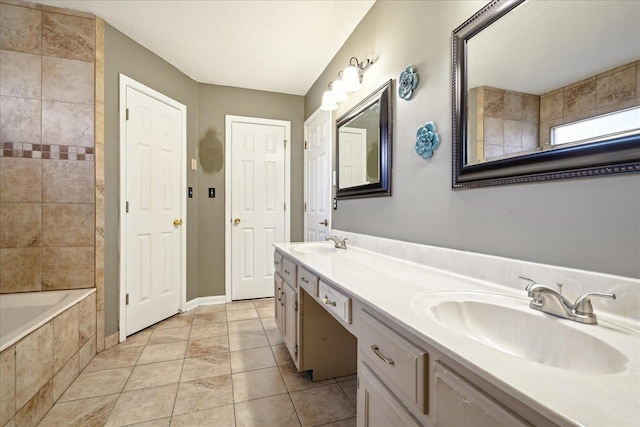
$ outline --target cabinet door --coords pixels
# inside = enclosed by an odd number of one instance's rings
[[[392,392],[386,388],[370,369],[366,363],[360,362],[358,372],[358,379],[359,383],[357,395],[357,427],[363,427],[420,426],[420,424],[407,410]]]
[[[284,282],[281,276],[276,272],[274,275],[274,287],[275,309],[275,320],[277,327],[281,334],[284,334],[283,327],[284,308],[283,289],[283,284]]]
[[[298,351],[297,329],[298,309],[297,294],[296,290],[284,282],[283,287],[284,310],[283,327],[282,333],[284,342],[297,367],[298,363],[298,359],[297,355]]]
[[[454,427],[463,426],[486,427],[524,427],[530,425],[508,411],[508,410],[444,365],[436,362],[434,371],[435,381],[435,415],[437,427]]]

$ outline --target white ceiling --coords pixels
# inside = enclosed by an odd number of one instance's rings
[[[375,0],[141,0],[33,0],[39,3],[93,13],[170,63],[195,80],[206,83],[299,95],[305,94],[371,7]]]

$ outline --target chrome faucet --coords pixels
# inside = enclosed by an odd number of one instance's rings
[[[328,236],[324,239],[327,241],[331,241],[334,243],[334,247],[340,249],[347,249],[346,242],[347,238],[342,239],[336,236]]]
[[[521,274],[520,278],[531,282],[525,288],[532,299],[529,305],[533,309],[563,318],[581,323],[590,324],[597,324],[597,318],[593,310],[590,298],[594,296],[603,297],[613,299],[617,297],[612,293],[586,293],[577,298],[576,303],[572,303],[559,292],[545,285],[539,283]]]

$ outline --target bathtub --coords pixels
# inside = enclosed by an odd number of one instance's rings
[[[90,289],[81,289],[4,294],[0,294],[0,352],[1,352],[66,310],[96,291],[95,287]]]

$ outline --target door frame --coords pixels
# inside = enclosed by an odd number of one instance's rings
[[[284,238],[285,242],[290,242],[290,236],[291,198],[290,196],[291,176],[290,170],[291,166],[291,122],[289,121],[231,115],[225,115],[225,302],[231,302],[231,291],[232,287],[231,272],[231,244],[232,222],[231,199],[231,182],[233,162],[231,144],[232,124],[235,122],[253,124],[277,126],[281,126],[285,128],[284,175],[285,187],[285,192],[284,197],[286,205]]]
[[[304,122],[304,142],[308,144],[308,128],[310,123],[320,114],[328,114],[330,127],[328,137],[329,141],[328,154],[329,161],[328,165],[329,169],[327,175],[330,179],[329,191],[327,193],[329,196],[329,202],[328,206],[331,206],[331,202],[333,195],[333,156],[333,143],[334,125],[332,117],[333,115],[331,111],[324,111],[319,108]],[[303,203],[308,203],[307,185],[308,181],[308,170],[307,166],[308,156],[307,154],[308,150],[304,148],[303,161]],[[303,217],[303,241],[307,241],[308,221],[308,211],[304,208]],[[332,209],[330,208],[328,213],[330,226],[328,230],[332,229]]]
[[[127,249],[126,242],[127,229],[126,214],[126,194],[127,190],[126,169],[127,162],[126,151],[126,115],[127,103],[126,96],[127,88],[131,88],[168,105],[180,111],[182,131],[181,137],[180,186],[180,216],[183,220],[183,225],[179,228],[181,249],[180,264],[181,271],[180,280],[180,311],[186,311],[186,229],[187,225],[186,216],[187,212],[186,205],[186,187],[187,183],[186,176],[187,169],[186,165],[187,119],[187,110],[186,106],[130,78],[120,72],[119,77],[119,136],[120,142],[119,165],[120,169],[119,174],[120,185],[119,192],[120,205],[119,226],[119,331],[119,342],[123,342],[126,338],[126,295],[127,291],[126,276]]]

